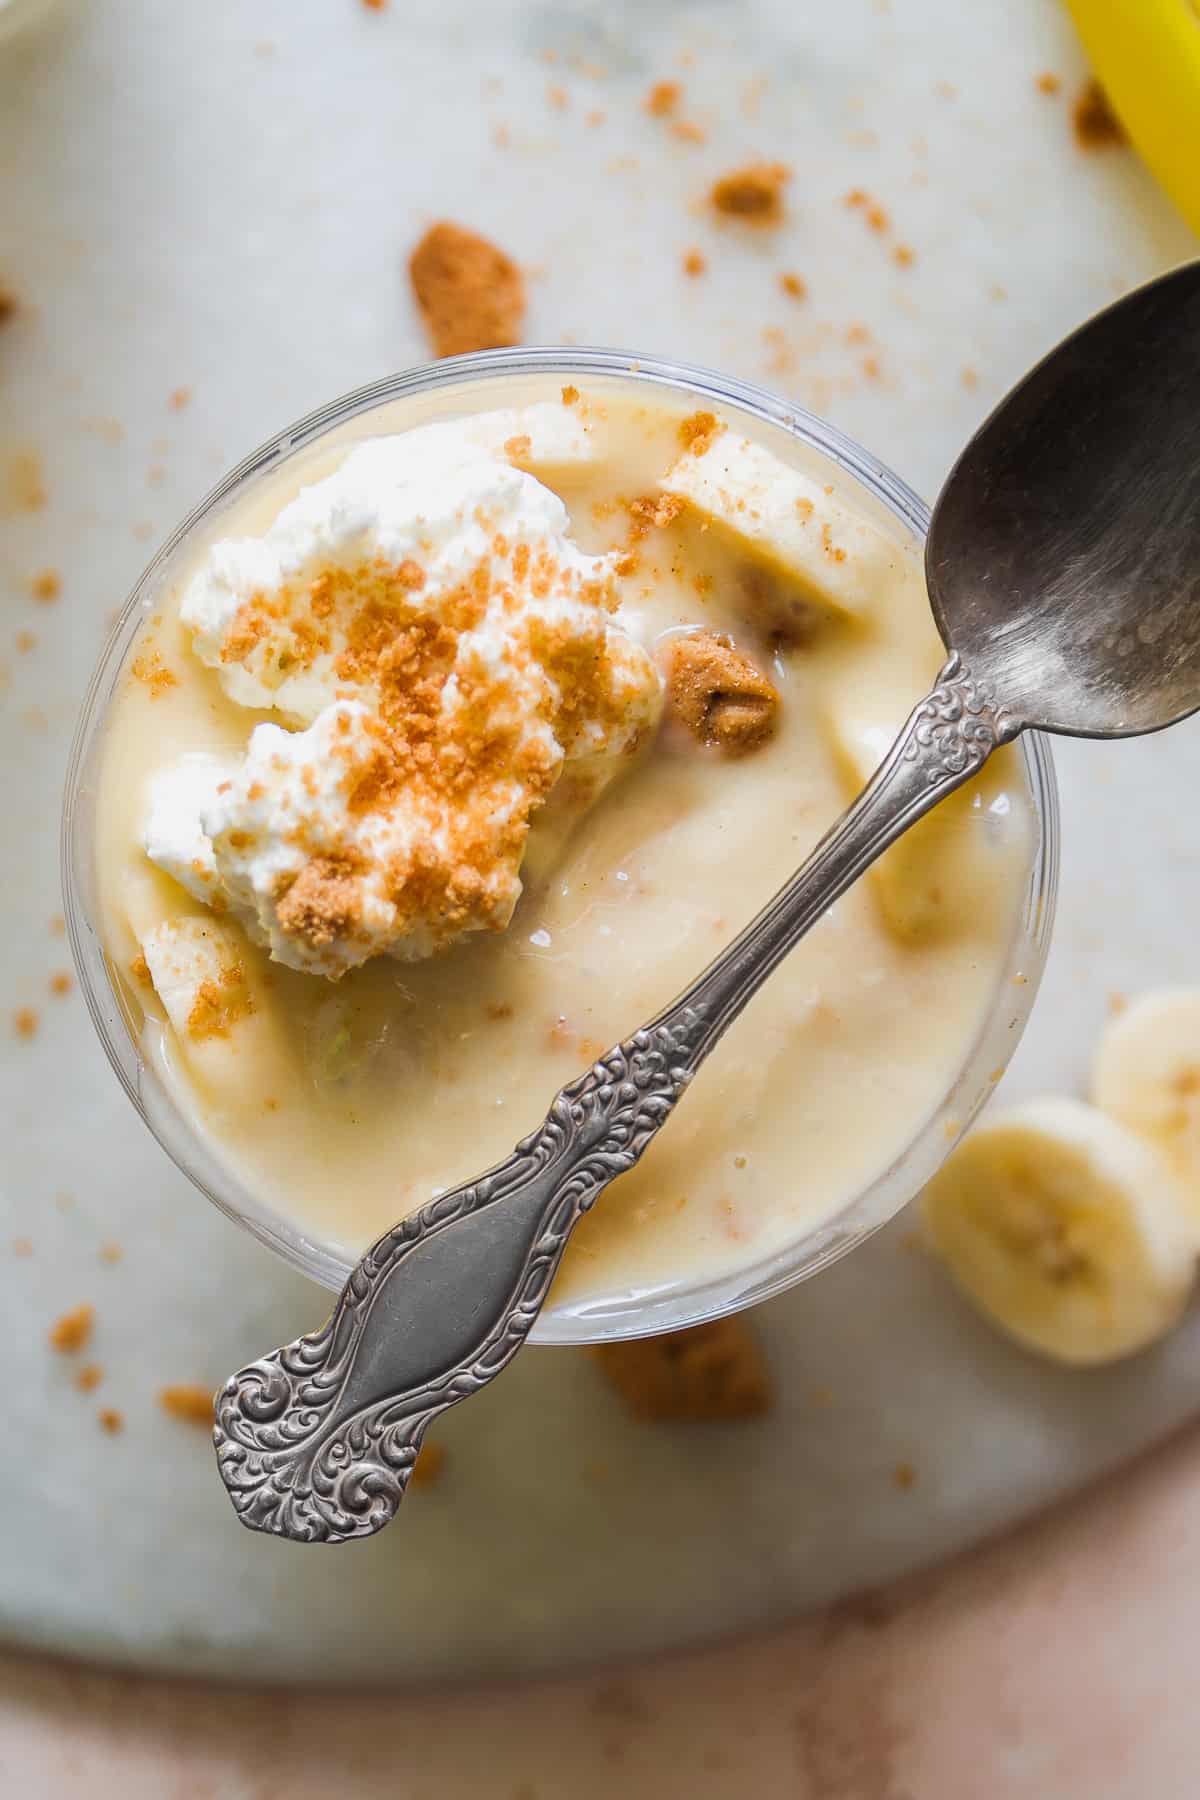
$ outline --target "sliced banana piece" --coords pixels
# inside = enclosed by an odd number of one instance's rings
[[[491,453],[502,457],[551,485],[595,466],[606,454],[600,436],[582,405],[545,401],[518,408],[500,409],[477,416],[452,429],[463,431],[469,440]]]
[[[922,1203],[927,1235],[959,1284],[989,1318],[1020,1343],[1057,1360],[1078,1365],[1105,1363],[1138,1351],[1166,1332],[1180,1318],[1193,1284],[1198,1237],[1170,1168],[1154,1149],[1098,1110],[1072,1098],[1042,1098],[1018,1107],[980,1127],[957,1149],[925,1190]]]
[[[682,500],[712,526],[733,538],[749,555],[800,586],[806,599],[828,613],[853,617],[866,615],[903,553],[880,529],[840,504],[831,489],[792,468],[762,446],[725,428],[710,437],[700,435],[659,481],[661,490]]]
[[[245,940],[238,929],[217,919],[186,917],[154,926],[140,941],[150,979],[188,1065],[212,1096],[239,1103],[272,1088],[274,1077],[284,1073],[286,1054],[283,1040],[269,1010]]]
[[[1108,1115],[1155,1144],[1170,1159],[1195,1214],[1200,1219],[1200,988],[1177,987],[1153,991],[1139,998],[1109,1023],[1101,1038],[1093,1066],[1093,1101]]]
[[[989,791],[977,782],[955,792],[908,832],[870,868],[869,878],[885,924],[894,936],[911,943],[931,942],[956,927],[969,915],[975,898],[973,890],[981,881],[978,829],[971,816],[979,796]],[[829,714],[827,728],[837,770],[848,803],[856,797],[876,771],[893,743],[896,731],[865,717],[847,703]]]

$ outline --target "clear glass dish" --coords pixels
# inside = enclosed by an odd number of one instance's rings
[[[268,472],[322,440],[322,449],[462,410],[462,388],[487,382],[486,406],[513,404],[529,380],[646,385],[668,402],[708,405],[787,432],[801,458],[831,461],[857,485],[865,510],[885,515],[921,544],[928,525],[928,509],[894,474],[832,426],[766,391],[699,368],[604,350],[521,349],[477,354],[419,368],[355,391],[310,415],[245,459],[188,517],[150,563],[121,612],[87,693],[67,772],[62,832],[65,908],[72,950],[86,1001],[110,1061],[131,1100],[164,1149],[210,1200],[293,1266],[329,1289],[340,1289],[350,1269],[345,1257],[254,1197],[185,1115],[153,1060],[147,1057],[101,939],[96,874],[95,795],[107,713],[131,645],[175,569],[186,541]],[[755,1304],[829,1265],[899,1211],[929,1179],[992,1092],[992,1072],[1012,1056],[1037,993],[1053,920],[1058,856],[1057,798],[1047,741],[1029,733],[1019,743],[1033,821],[1023,909],[1006,955],[999,960],[993,1001],[948,1090],[893,1162],[837,1212],[759,1262],[706,1282],[682,1280],[651,1295],[548,1305],[533,1334],[536,1342],[567,1344],[640,1336],[688,1326]],[[383,423],[379,410],[403,405],[403,416]]]

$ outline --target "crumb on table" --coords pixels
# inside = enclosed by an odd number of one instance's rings
[[[100,1408],[98,1415],[98,1421],[102,1429],[110,1435],[115,1435],[123,1429],[124,1423],[123,1414],[117,1409],[110,1407]]]
[[[683,268],[686,275],[693,278],[703,275],[707,270],[708,265],[706,256],[699,248],[692,248],[685,252],[683,259]]]
[[[71,993],[74,983],[74,978],[70,971],[64,970],[58,970],[51,975],[48,983],[51,994],[57,997],[64,997]]]
[[[90,1303],[82,1303],[57,1319],[50,1329],[49,1341],[52,1348],[66,1354],[74,1353],[83,1348],[92,1337],[95,1321],[95,1309]]]
[[[729,1318],[662,1336],[596,1346],[592,1353],[600,1369],[633,1413],[644,1420],[710,1421],[747,1418],[765,1413],[771,1405],[770,1380],[761,1350],[748,1325],[739,1318]]]
[[[484,237],[449,221],[440,221],[429,228],[410,256],[409,271],[414,292],[434,354],[437,358],[519,343],[526,309],[524,280],[517,263]]]
[[[1036,79],[1035,85],[1038,92],[1046,96],[1055,96],[1060,92],[1062,84],[1059,76],[1051,71],[1043,71]]]
[[[660,117],[669,116],[675,112],[682,98],[683,91],[682,86],[678,81],[664,79],[654,83],[649,90],[644,101],[645,110],[653,116]]]
[[[783,217],[783,190],[791,175],[790,169],[784,163],[763,161],[747,165],[718,178],[710,191],[710,201],[716,212],[758,224],[775,224]]]
[[[779,285],[783,293],[796,300],[804,300],[808,294],[807,284],[802,277],[791,271],[781,273],[779,277]]]
[[[57,569],[47,568],[34,573],[30,585],[32,594],[35,600],[43,604],[50,604],[60,597],[62,586],[61,577]]]
[[[170,1415],[185,1422],[210,1429],[214,1422],[213,1392],[198,1384],[174,1384],[165,1386],[159,1392],[159,1404]]]
[[[103,1378],[103,1371],[100,1365],[93,1362],[89,1362],[81,1366],[76,1373],[74,1379],[75,1385],[80,1391],[87,1392],[94,1391]]]
[[[37,1011],[30,1007],[20,1007],[13,1014],[13,1028],[16,1035],[25,1040],[32,1040],[37,1033],[39,1022]]]

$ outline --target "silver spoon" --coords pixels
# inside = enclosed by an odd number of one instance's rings
[[[427,1426],[443,1410],[483,1388],[520,1350],[544,1302],[572,1229],[607,1185],[639,1159],[726,1028],[809,927],[902,833],[977,772],[994,749],[1029,728],[1086,737],[1119,737],[1162,729],[1200,707],[1200,261],[1149,284],[1090,321],[1033,370],[985,422],[952,469],[934,512],[925,552],[929,598],[949,659],[866,789],[769,905],[677,1000],[558,1093],[544,1122],[498,1167],[429,1203],[378,1240],[354,1269],[327,1325],[237,1372],[217,1396],[215,1439],[220,1474],[244,1525],[300,1541],[333,1543],[372,1534],[390,1521],[401,1501]]]

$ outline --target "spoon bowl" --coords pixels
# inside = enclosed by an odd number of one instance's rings
[[[978,430],[951,470],[933,514],[926,550],[927,585],[940,635],[1018,726],[1087,737],[1117,737],[1157,731],[1200,709],[1200,262],[1192,262],[1130,294],[1066,339],[1015,387]]]

